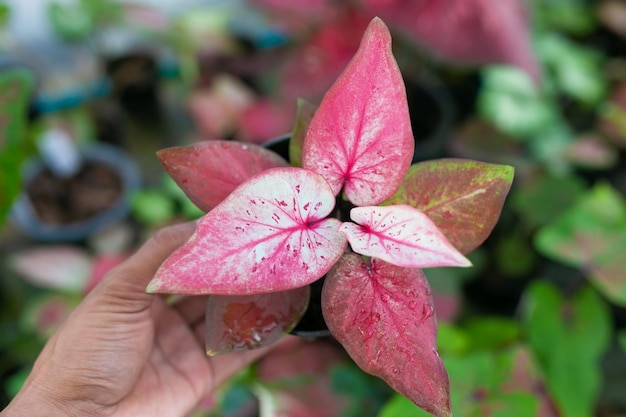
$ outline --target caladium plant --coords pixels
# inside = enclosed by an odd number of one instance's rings
[[[429,284],[420,268],[447,266],[471,266],[464,254],[481,244],[495,225],[513,177],[513,168],[471,161],[443,160],[411,165],[414,146],[404,83],[391,50],[391,36],[383,21],[375,17],[366,29],[359,50],[323,99],[304,131],[298,122],[298,134],[294,134],[292,151],[302,149],[296,168],[267,150],[254,145],[220,141],[200,142],[190,146],[164,149],[158,155],[168,172],[195,203],[207,211],[190,240],[164,261],[146,290],[150,292],[185,294],[209,294],[207,349],[208,354],[259,347],[274,342],[297,324],[307,307],[310,284],[323,278],[322,311],[329,330],[362,369],[379,377],[422,408],[438,416],[451,416],[448,376],[436,350],[437,327]]]

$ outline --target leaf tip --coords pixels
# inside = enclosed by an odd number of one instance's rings
[[[161,288],[161,281],[157,279],[152,279],[146,288],[145,292],[148,293],[158,293]]]
[[[376,16],[370,22],[364,34],[363,39],[368,39],[371,37],[376,37],[383,41],[387,44],[391,45],[391,35],[389,30],[387,26],[384,22],[380,17]]]

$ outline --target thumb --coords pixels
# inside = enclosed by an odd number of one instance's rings
[[[163,261],[172,253],[189,239],[195,231],[196,222],[188,222],[162,228],[146,242],[140,248],[136,253],[123,263],[111,271],[93,291],[94,296],[111,296],[125,300],[124,304],[133,300],[143,302],[146,307],[152,302],[154,295],[145,293],[146,287]],[[138,304],[134,307],[143,307]]]

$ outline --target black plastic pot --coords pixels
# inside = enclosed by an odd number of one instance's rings
[[[424,75],[415,80],[406,80],[407,97],[411,118],[411,123],[414,137],[415,149],[412,163],[443,157],[446,144],[453,131],[457,116],[457,112],[454,100],[446,85],[433,76]]]

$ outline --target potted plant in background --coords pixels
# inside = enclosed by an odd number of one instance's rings
[[[198,206],[207,212],[191,239],[165,261],[148,287],[148,291],[181,294],[210,294],[206,319],[212,321],[207,336],[207,353],[212,354],[259,347],[276,341],[298,323],[309,303],[309,285],[325,276],[322,298],[323,314],[330,331],[363,370],[379,377],[421,407],[438,416],[451,416],[448,378],[436,346],[437,327],[430,286],[420,268],[471,265],[464,255],[482,243],[495,224],[513,178],[513,168],[463,160],[430,161],[410,166],[414,147],[404,83],[391,51],[391,37],[384,23],[376,17],[368,26],[357,54],[325,96],[308,125],[302,121],[292,134],[290,154],[295,155],[294,167],[270,151],[245,143],[213,141],[159,151],[159,157],[168,172]]]

